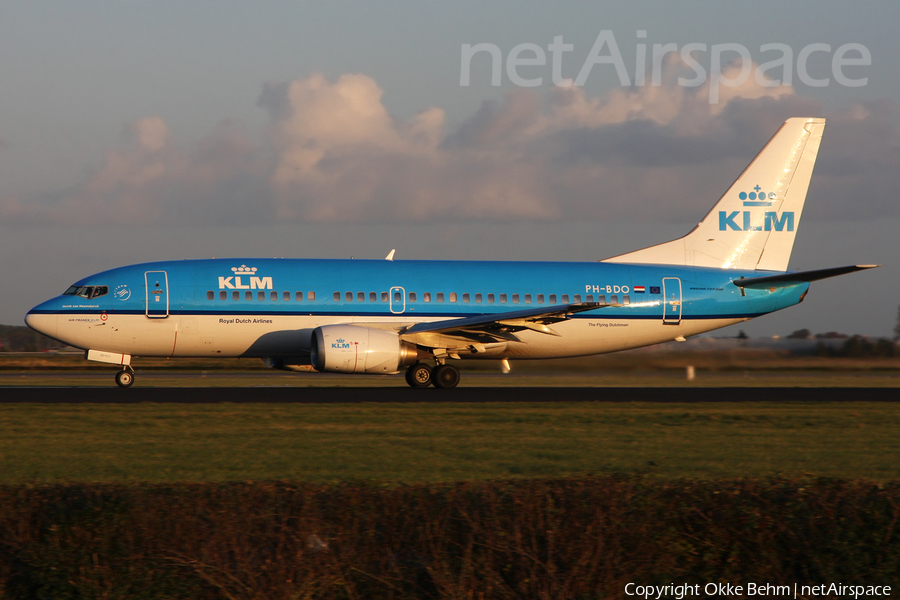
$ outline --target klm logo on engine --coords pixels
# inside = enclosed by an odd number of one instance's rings
[[[782,231],[793,232],[795,225],[794,212],[783,212],[780,216],[775,212],[764,212],[764,225],[754,225],[751,211],[719,211],[719,231]]]
[[[346,341],[341,337],[331,344],[332,349],[348,349],[351,347],[351,343]]]
[[[244,264],[239,267],[234,267],[231,269],[236,275],[228,277],[218,277],[219,289],[257,289],[261,290],[266,289],[273,290],[273,282],[272,277],[260,277],[256,275],[257,267],[248,267]]]

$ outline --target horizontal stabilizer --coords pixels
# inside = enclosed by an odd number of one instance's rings
[[[881,265],[853,265],[849,266],[800,272],[757,277],[734,280],[733,284],[739,287],[753,289],[763,289],[777,287],[786,287],[833,277],[849,273],[877,267]]]

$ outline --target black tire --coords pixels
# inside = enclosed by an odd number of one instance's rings
[[[416,363],[408,368],[406,372],[406,380],[409,385],[414,388],[421,388],[428,387],[432,382],[432,370],[426,363]]]
[[[453,366],[444,364],[436,367],[432,372],[432,378],[434,386],[441,389],[451,389],[456,387],[460,380],[460,372]]]
[[[123,388],[127,388],[131,386],[134,382],[134,374],[127,370],[123,370],[116,373],[115,380],[117,385]]]

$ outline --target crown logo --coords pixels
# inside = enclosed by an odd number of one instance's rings
[[[776,192],[769,192],[768,194],[757,184],[751,192],[740,192],[739,197],[743,202],[744,206],[771,206],[773,201],[777,198]]]
[[[233,267],[231,270],[237,275],[247,275],[256,273],[258,269],[255,267],[247,267],[246,265],[242,265],[239,267]]]

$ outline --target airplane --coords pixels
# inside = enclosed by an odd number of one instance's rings
[[[216,259],[151,262],[108,270],[77,281],[61,295],[35,306],[24,319],[28,327],[85,352],[85,359],[119,366],[114,381],[125,389],[134,383],[133,357],[261,357],[270,368],[301,372],[404,374],[411,387],[455,388],[461,377],[454,363],[463,359],[511,360],[558,358],[599,354],[687,338],[802,303],[812,281],[879,266],[858,265],[799,272],[787,269],[826,119],[790,118],[692,231],[679,239],[594,262],[456,261],[394,260],[394,251],[383,260],[293,259]]]

